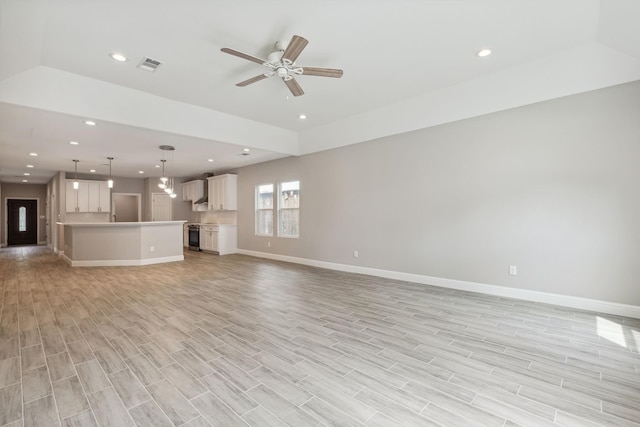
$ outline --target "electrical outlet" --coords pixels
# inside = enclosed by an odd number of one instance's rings
[[[269,242],[267,242],[267,247],[271,247],[271,243]]]
[[[354,250],[353,252],[353,256],[354,258],[358,258],[359,254],[357,250]]]
[[[517,271],[517,266],[513,265],[510,265],[509,268],[509,275],[515,276],[519,273]]]
[[[150,252],[155,252],[155,246],[150,246]]]

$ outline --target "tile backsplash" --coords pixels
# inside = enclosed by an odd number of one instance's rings
[[[65,222],[72,223],[93,223],[110,222],[110,213],[82,213],[66,212]]]
[[[196,213],[199,218],[197,218],[197,222],[207,224],[205,223],[216,224],[237,224],[237,211],[206,211],[204,212],[198,212]]]

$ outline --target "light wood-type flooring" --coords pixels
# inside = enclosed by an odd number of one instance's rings
[[[640,321],[546,305],[258,259],[240,255],[224,256],[187,252],[185,262],[139,267],[71,268],[45,247],[0,248],[0,426],[249,426],[481,426],[640,426]]]

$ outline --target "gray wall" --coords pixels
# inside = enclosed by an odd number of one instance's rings
[[[0,232],[0,241],[4,246],[7,242],[6,237],[7,216],[6,207],[7,209],[6,200],[14,198],[39,199],[38,204],[38,242],[46,242],[47,237],[46,220],[47,192],[47,186],[44,184],[24,184],[2,183],[1,186],[2,205],[0,211],[0,224],[2,224]],[[46,218],[39,218],[44,215]]]
[[[113,218],[114,207],[117,207],[117,222],[137,222],[139,217],[138,214],[138,198],[134,195],[118,193],[113,195],[112,218]],[[141,218],[141,211],[140,216]]]
[[[171,199],[172,220],[184,220],[193,221],[193,215],[190,202],[184,202],[182,199],[182,182],[190,180],[186,178],[174,178],[174,190],[177,198]],[[144,180],[144,186],[143,217],[143,221],[152,221],[152,198],[153,193],[163,193],[163,190],[158,187],[159,178],[155,177],[156,178],[148,178]]]
[[[640,82],[636,82],[514,109],[338,149],[246,167],[239,170],[238,248],[332,262],[636,305],[640,305],[637,282],[640,272],[640,195],[637,188],[640,181]],[[299,239],[254,237],[254,189],[257,184],[300,179],[301,183],[301,235]],[[518,265],[518,276],[508,276],[508,265]],[[359,258],[353,258],[353,250],[359,250]]]
[[[192,212],[192,202],[188,201],[183,201],[182,188],[182,183],[192,180],[191,178],[175,178],[174,190],[178,196],[172,200],[172,220],[185,220],[190,222],[194,221],[197,215],[196,212]]]

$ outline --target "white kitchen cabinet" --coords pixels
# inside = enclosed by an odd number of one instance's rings
[[[200,249],[204,251],[217,251],[218,234],[219,226],[212,226],[200,225]]]
[[[194,180],[182,184],[182,201],[196,201],[204,196],[204,180]]]
[[[66,190],[65,194],[66,200],[66,212],[77,212],[78,202],[78,197],[77,190],[74,190],[73,185],[73,180],[66,180]]]
[[[88,181],[88,212],[106,213],[110,212],[110,190],[106,181]]]
[[[221,224],[219,225],[200,225],[200,249],[204,251],[216,252],[220,255],[235,253],[237,252],[237,225]]]
[[[237,175],[233,174],[226,174],[208,178],[208,196],[209,210],[237,210]]]
[[[66,180],[66,211],[77,213],[110,213],[110,190],[106,181],[78,180],[78,188],[76,191],[73,187],[74,180]]]

